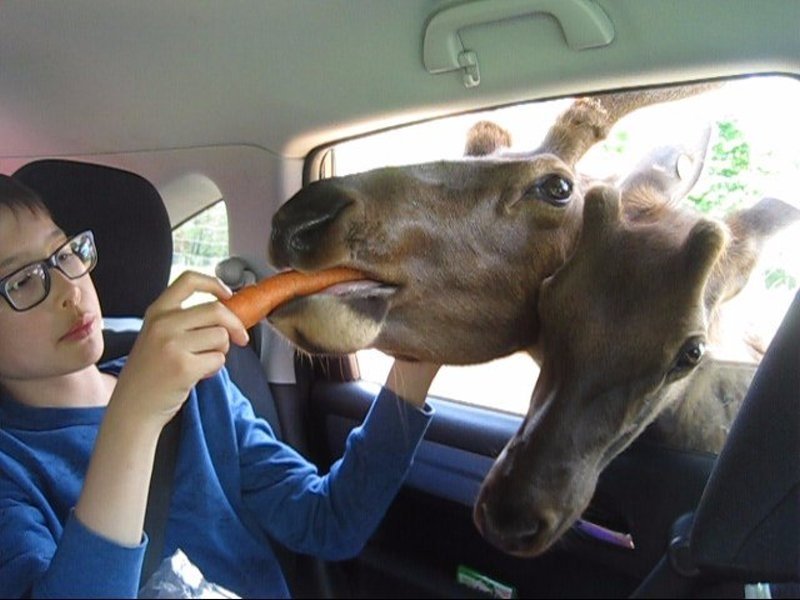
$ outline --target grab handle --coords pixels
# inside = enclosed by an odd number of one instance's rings
[[[551,15],[558,21],[568,46],[575,51],[605,46],[611,43],[615,34],[613,25],[600,6],[591,0],[476,0],[444,9],[433,16],[426,25],[423,43],[423,62],[429,73],[436,74],[464,68],[466,75],[472,71],[472,86],[466,78],[464,82],[467,87],[478,85],[480,78],[475,53],[464,48],[459,35],[459,30],[472,26],[488,24],[498,21],[542,13]]]

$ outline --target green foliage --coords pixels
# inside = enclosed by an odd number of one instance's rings
[[[766,269],[764,282],[767,289],[775,289],[783,287],[790,290],[795,288],[798,284],[797,278],[790,274],[784,268],[778,267],[776,268],[770,268]]]
[[[701,212],[715,218],[723,218],[732,211],[752,205],[766,195],[758,184],[767,177],[777,176],[786,169],[785,159],[774,155],[771,151],[755,152],[735,117],[725,116],[717,121],[712,137],[712,145],[706,157],[702,177],[685,199]],[[763,271],[753,273],[753,278],[762,277],[764,290],[776,291],[796,289],[800,280],[800,272],[795,272],[782,255],[771,258],[769,265],[762,265]],[[625,152],[629,137],[626,131],[618,131],[604,143],[604,150],[611,155]],[[794,165],[800,164],[800,159],[794,159]]]
[[[229,255],[228,229],[227,216],[224,202],[219,202],[208,209],[200,213],[177,228],[173,232],[173,265],[184,267],[210,267]]]
[[[751,169],[752,161],[750,146],[735,120],[722,120],[717,122],[717,140],[706,158],[706,166],[705,187],[689,194],[688,198],[701,212],[718,217],[722,216],[742,205],[744,200],[759,193],[748,186],[746,178]]]
[[[629,139],[629,134],[623,130],[614,130],[613,138],[608,138],[603,144],[603,151],[614,154],[622,154],[626,151]]]
[[[714,217],[720,218],[741,207],[752,205],[764,195],[757,183],[761,175],[776,175],[780,169],[775,163],[775,157],[769,153],[755,156],[743,132],[735,119],[729,118],[717,121],[716,141],[710,150],[706,159],[704,179],[686,198],[700,211]],[[768,290],[793,289],[797,287],[799,274],[791,274],[784,265],[769,264],[762,272],[764,289]]]

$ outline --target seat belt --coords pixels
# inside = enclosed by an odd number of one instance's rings
[[[147,534],[149,539],[143,562],[139,588],[143,586],[160,564],[162,557],[166,527],[175,474],[175,467],[183,413],[181,409],[164,427],[159,437],[155,454],[153,470],[150,483],[144,525],[144,530]]]

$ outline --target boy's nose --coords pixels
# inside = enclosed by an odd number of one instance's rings
[[[52,273],[51,289],[51,293],[55,292],[59,294],[59,299],[61,307],[65,308],[78,305],[81,298],[81,290],[77,280],[70,280],[59,272]]]

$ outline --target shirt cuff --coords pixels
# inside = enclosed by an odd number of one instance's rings
[[[71,512],[67,519],[61,538],[46,575],[42,582],[37,594],[46,597],[137,597],[140,576],[145,550],[148,540],[144,534],[142,541],[138,546],[129,547],[118,544],[90,530]]]

